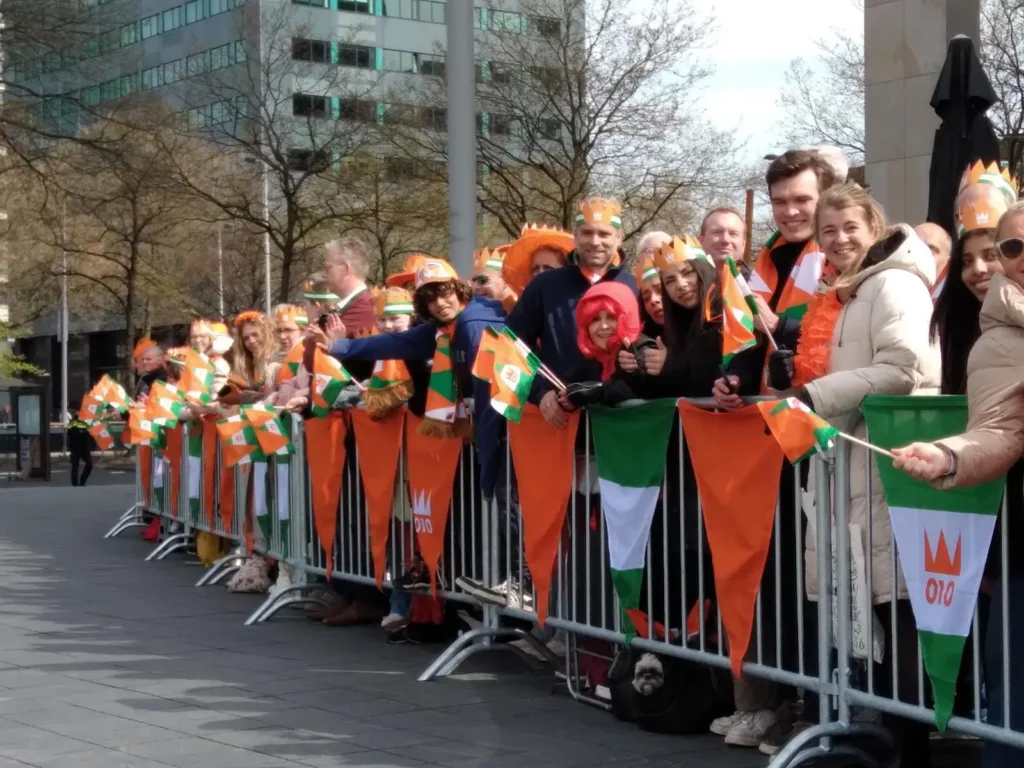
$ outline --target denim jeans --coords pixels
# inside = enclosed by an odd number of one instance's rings
[[[496,539],[499,550],[496,561],[499,565],[497,581],[503,581],[507,575],[514,581],[519,581],[520,559],[519,555],[520,541],[521,510],[514,466],[510,458],[507,438],[502,438],[499,447],[499,459],[495,495],[498,511],[498,529]],[[522,563],[522,580],[525,586],[530,583],[529,570],[524,557]]]

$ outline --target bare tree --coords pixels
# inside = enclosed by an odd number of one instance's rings
[[[702,51],[712,22],[697,13],[691,0],[640,2],[629,0],[523,0],[513,14],[496,3],[477,10],[477,26],[487,32],[477,76],[477,153],[479,164],[478,202],[483,212],[497,221],[508,237],[517,237],[523,222],[536,221],[571,227],[578,199],[586,194],[601,193],[619,197],[626,211],[627,237],[663,217],[665,211],[693,201],[729,179],[732,136],[713,129],[698,107],[698,88],[710,74]],[[448,151],[465,151],[448,145],[442,123],[446,117],[443,76],[416,93],[403,95],[417,103],[396,105],[385,113],[382,126],[393,129],[393,143],[429,167],[443,171]]]
[[[865,129],[864,114],[865,80],[863,35],[834,26],[828,36],[814,41],[816,52],[814,58],[797,58],[792,61],[785,76],[785,85],[778,102],[786,113],[782,125],[787,147],[830,145],[842,149],[854,165],[863,163],[865,151]],[[852,4],[863,11],[863,0],[852,0]]]
[[[1018,179],[1024,178],[1024,70],[1024,3],[1019,0],[985,0],[982,6],[982,44],[981,54],[985,70],[999,98],[999,102],[989,110],[988,115],[997,131],[1003,138],[1003,156]]]

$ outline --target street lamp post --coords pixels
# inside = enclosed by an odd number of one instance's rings
[[[261,157],[261,176],[263,192],[263,221],[264,233],[263,240],[265,284],[265,311],[269,317],[272,310],[271,252],[269,190],[269,168],[265,159]],[[254,163],[258,160],[253,157],[245,157],[245,163]]]

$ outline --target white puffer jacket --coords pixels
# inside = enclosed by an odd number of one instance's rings
[[[930,288],[936,278],[935,261],[929,249],[905,223],[895,227],[882,246],[889,256],[861,270],[837,321],[832,340],[829,373],[805,386],[816,412],[839,429],[864,439],[867,433],[859,408],[864,397],[874,394],[899,395],[937,393],[940,382],[940,354],[937,346],[930,343],[929,328],[932,311]],[[850,524],[859,525],[864,536],[861,549],[871,561],[873,602],[877,604],[893,600],[890,520],[875,460],[864,449],[852,445],[850,474]],[[816,520],[812,509],[807,509],[808,518],[805,554],[807,594],[813,600],[817,594],[816,542]],[[871,461],[871,499],[867,498],[866,462]],[[898,574],[898,597],[907,598],[906,585]],[[867,531],[870,523],[873,552],[867,554]],[[813,472],[806,497],[814,499]]]

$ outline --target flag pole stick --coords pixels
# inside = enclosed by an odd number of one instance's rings
[[[838,435],[850,442],[865,448],[873,452],[891,459],[896,458],[891,452],[843,432],[839,432]]]

